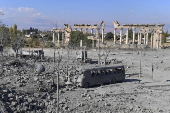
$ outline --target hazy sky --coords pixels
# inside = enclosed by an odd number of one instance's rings
[[[62,28],[65,23],[70,25],[77,24],[99,24],[104,19],[106,26],[105,25],[106,31],[113,31],[113,26],[112,22],[117,21],[121,24],[156,24],[158,23],[165,24],[164,30],[170,29],[170,0],[0,0],[0,12],[4,12],[4,15],[0,15],[0,19],[3,20],[3,23],[9,26],[12,26],[17,23],[18,29],[27,29],[31,27],[37,28],[43,30],[50,30],[56,26],[52,23],[57,23],[57,28]]]

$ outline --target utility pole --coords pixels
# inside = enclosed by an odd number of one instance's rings
[[[52,81],[52,85],[54,85],[54,81],[55,71],[55,50],[57,49],[54,49],[54,60],[53,64],[54,62],[53,66],[54,64],[53,70],[54,68],[54,75],[52,79],[54,79]]]
[[[42,36],[42,52],[44,48],[44,36]]]
[[[59,65],[61,58],[60,57],[60,53],[58,52],[59,57],[58,58],[58,64],[57,73],[58,71],[57,76],[57,113],[59,112],[59,69],[60,71]]]
[[[139,77],[139,83],[141,80],[141,58],[140,60],[140,66]]]
[[[154,68],[152,63],[152,65],[152,80],[153,78],[153,74]]]
[[[98,66],[100,66],[100,40],[99,31],[101,27],[103,31],[102,31],[103,33],[102,34],[103,36],[104,30],[104,22],[103,20],[100,24],[101,25],[96,28],[96,38],[98,38]],[[103,40],[102,39],[102,41],[103,41]]]
[[[42,53],[44,49],[44,36],[42,36]],[[41,54],[41,59],[42,61],[43,57]]]
[[[96,28],[96,32],[98,40],[98,66],[100,66],[100,43],[99,30],[101,28]]]
[[[67,45],[67,78],[69,78],[68,74],[68,70],[69,60],[69,47]]]
[[[140,52],[140,56],[139,67],[140,68],[139,71],[139,83],[141,80],[141,62],[142,52]]]
[[[84,53],[83,51],[84,55],[84,62],[86,62],[86,48],[84,46]]]

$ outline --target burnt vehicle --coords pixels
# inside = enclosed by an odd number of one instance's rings
[[[125,80],[125,70],[123,65],[114,65],[114,66],[98,67],[96,67],[88,69],[83,69],[82,74],[78,76],[75,77],[75,84],[80,87],[84,87],[87,88],[91,86],[102,84],[108,83],[112,83],[121,82]]]

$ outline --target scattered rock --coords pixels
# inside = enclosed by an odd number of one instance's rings
[[[39,78],[35,76],[34,79],[34,81],[37,81],[38,79]]]
[[[105,106],[111,106],[111,104],[107,103],[105,103]]]
[[[13,101],[11,103],[12,106],[16,106],[17,104],[17,102]]]
[[[45,71],[45,67],[41,64],[37,64],[36,71],[37,74],[40,74]]]

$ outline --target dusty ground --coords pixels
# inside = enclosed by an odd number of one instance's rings
[[[68,88],[63,84],[66,80],[66,64],[67,54],[66,50],[56,50],[56,62],[60,53],[62,59],[59,66],[60,74],[60,87],[59,110],[61,113],[65,112],[66,113],[121,113],[160,113],[158,112],[166,113],[170,112],[169,104],[170,102],[170,82],[169,84],[170,78],[169,74],[170,68],[170,62],[169,58],[170,54],[170,50],[161,50],[131,51],[119,50],[115,49],[110,51],[108,58],[108,60],[112,60],[111,64],[115,63],[114,61],[122,62],[126,69],[126,79],[123,83],[109,84],[102,86],[97,86],[86,89],[82,88],[78,88],[74,86]],[[53,58],[42,62],[46,69],[47,70],[40,75],[35,74],[35,70],[36,64],[41,62],[30,59],[29,60],[19,59],[19,62],[23,65],[13,66],[7,66],[3,67],[0,81],[1,87],[0,91],[1,101],[1,111],[9,110],[6,112],[38,112],[42,113],[51,112],[55,112],[57,104],[57,97],[56,90],[50,87],[51,83],[51,77],[54,77],[56,83],[56,76],[57,72],[54,72],[54,69],[57,70],[58,64],[53,64]],[[75,59],[78,53],[78,50],[70,50],[69,59],[69,71],[70,77],[80,73],[82,67],[89,67],[95,64],[84,64],[78,63]],[[93,59],[94,61],[98,59],[96,50],[88,50],[88,57]],[[13,60],[15,61],[16,59],[12,57],[1,57],[1,66],[7,62]],[[44,56],[53,57],[54,55],[53,49],[44,49],[46,55]],[[101,50],[102,60],[104,57],[105,51]],[[141,75],[140,72],[140,63],[141,65]],[[153,72],[151,71],[153,66]],[[78,69],[78,72],[74,71]]]

